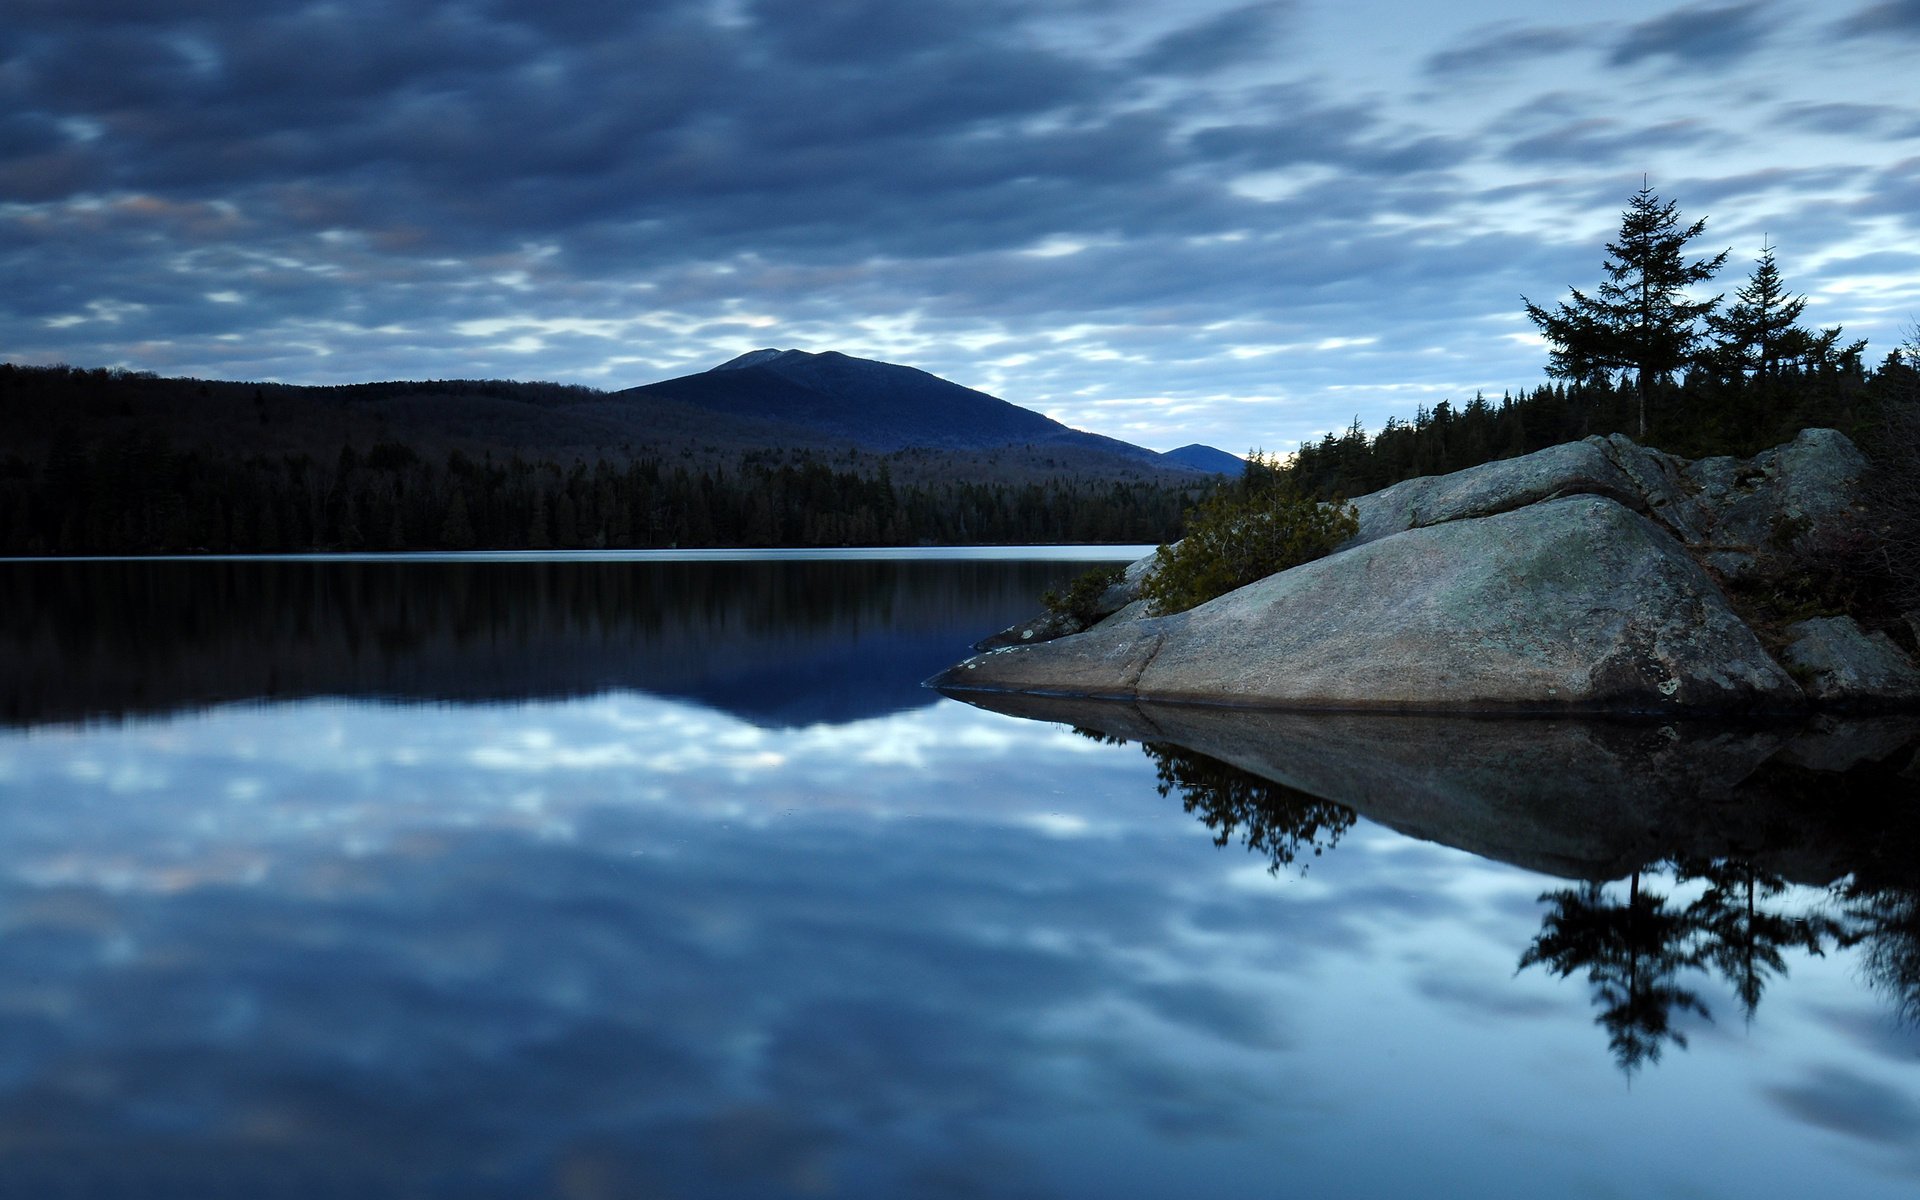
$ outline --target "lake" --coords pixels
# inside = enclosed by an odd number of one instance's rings
[[[979,638],[1035,611],[1038,592],[1136,548],[959,554],[454,556],[423,559],[0,562],[0,1194],[37,1197],[1541,1197],[1913,1196],[1920,1178],[1920,838],[1913,721],[1753,727],[1299,715],[942,696],[919,685]]]

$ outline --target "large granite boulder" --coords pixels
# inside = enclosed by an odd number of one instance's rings
[[[1814,429],[1753,459],[1688,460],[1639,446],[1623,436],[1593,437],[1443,476],[1413,479],[1353,500],[1359,531],[1331,556],[1262,580],[1186,613],[1154,618],[1138,598],[1153,558],[1138,560],[1105,596],[1092,629],[1038,619],[980,645],[995,652],[971,659],[929,682],[945,688],[1351,709],[1686,712],[1795,710],[1809,704],[1883,706],[1920,702],[1920,670],[1885,636],[1798,630],[1789,635],[1797,684],[1729,604],[1720,579],[1756,584],[1797,571],[1858,533],[1865,458],[1837,431]]]
[[[1791,676],[1772,659],[1708,577],[1667,532],[1612,499],[1581,494],[1490,516],[1407,530],[1267,578],[1181,614],[1106,624],[1071,638],[980,654],[934,679],[935,686],[1320,708],[1481,711],[1740,711],[1797,709],[1805,700]]]
[[[1860,482],[1867,469],[1866,457],[1842,434],[1832,429],[1807,429],[1790,442],[1746,461],[1720,456],[1683,464],[1692,493],[1685,506],[1687,517],[1700,531],[1689,541],[1700,548],[1707,563],[1732,579],[1763,573],[1770,558],[1799,549],[1830,546],[1849,535],[1861,519]]]
[[[1552,447],[1513,459],[1494,461],[1446,475],[1413,478],[1352,501],[1360,528],[1348,546],[1357,546],[1412,529],[1505,513],[1538,502],[1578,494],[1605,496],[1635,510],[1644,510],[1645,502],[1633,479],[1616,462],[1605,439],[1596,437]]]
[[[1895,643],[1884,633],[1863,631],[1853,619],[1844,616],[1804,620],[1788,628],[1789,643],[1783,655],[1788,668],[1800,677],[1805,691],[1814,700],[1833,706],[1872,706],[1920,696],[1920,673]]]
[[[1579,494],[1605,496],[1655,520],[1683,542],[1710,554],[1715,567],[1736,574],[1754,570],[1762,553],[1831,541],[1859,520],[1860,482],[1868,464],[1858,448],[1836,429],[1808,429],[1791,442],[1746,460],[1723,457],[1692,461],[1641,446],[1622,435],[1596,436],[1449,474],[1406,481],[1352,501],[1361,523],[1354,545],[1413,528],[1502,513],[1544,500]]]

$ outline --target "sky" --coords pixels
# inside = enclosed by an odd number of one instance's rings
[[[319,384],[402,378],[537,378],[617,389],[698,371],[761,346],[836,351],[913,365],[1091,430],[1161,449],[1192,442],[1282,452],[1322,432],[1541,382],[1546,353],[1521,306],[1593,286],[1626,200],[1645,182],[1707,225],[1698,252],[1732,251],[1714,290],[1735,290],[1767,240],[1810,322],[1869,339],[1869,364],[1897,346],[1920,314],[1920,0],[1549,6],[1492,0],[1278,0],[644,0],[7,0],[0,36],[0,360]]]

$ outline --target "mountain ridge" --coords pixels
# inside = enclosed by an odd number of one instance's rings
[[[1111,437],[1075,429],[1037,412],[913,367],[856,357],[836,351],[813,352],[768,347],[747,352],[707,370],[628,389],[614,394],[668,400],[742,419],[792,423],[870,451],[888,453],[912,449],[983,451],[1012,446],[1052,447],[1110,457],[1141,467],[1219,473],[1218,460],[1188,461],[1185,451],[1231,457],[1209,447],[1188,447],[1165,454]]]
[[[473,459],[527,457],[593,462],[651,457],[697,469],[724,469],[747,458],[768,463],[826,456],[860,473],[876,473],[884,463],[901,479],[1030,482],[1051,476],[1198,483],[1205,474],[1238,467],[1189,459],[1188,448],[1166,455],[1104,435],[1073,429],[1039,413],[914,368],[845,355],[765,348],[689,375],[614,391],[563,384],[498,380],[375,381],[341,385],[206,380],[100,369],[0,366],[0,443],[29,466],[47,461],[56,444],[154,444],[222,459],[299,457],[330,463],[344,448],[399,443],[434,459],[457,451]]]

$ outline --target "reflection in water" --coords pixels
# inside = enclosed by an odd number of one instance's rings
[[[0,564],[0,721],[21,725],[173,711],[222,702],[338,695],[408,701],[503,701],[592,694],[620,687],[684,697],[771,728],[846,721],[922,706],[937,699],[918,682],[963,655],[980,633],[1032,615],[1039,594],[1086,567],[1073,561],[784,560],[595,562],[40,561]]]
[[[1357,819],[1352,809],[1258,777],[1207,756],[1167,743],[1145,743],[1141,747],[1156,766],[1158,794],[1166,797],[1178,791],[1185,812],[1196,815],[1214,835],[1215,846],[1227,846],[1237,838],[1248,851],[1267,857],[1274,871],[1293,864],[1302,850],[1310,849],[1314,857],[1333,847]]]
[[[1789,889],[1787,881],[1744,860],[1730,858],[1710,861],[1678,863],[1675,868],[1681,882],[1704,881],[1707,889],[1687,907],[1686,917],[1701,939],[1700,960],[1714,969],[1730,987],[1750,1023],[1769,981],[1788,972],[1783,952],[1792,948],[1819,957],[1829,943],[1840,943],[1847,933],[1841,922],[1817,913],[1792,913],[1777,906]]]
[[[1669,908],[1666,896],[1642,887],[1641,872],[1635,871],[1625,904],[1612,900],[1598,882],[1541,896],[1549,906],[1541,933],[1520,960],[1521,968],[1542,964],[1562,978],[1584,970],[1616,1063],[1627,1073],[1644,1063],[1657,1063],[1666,1040],[1685,1048],[1687,1039],[1672,1026],[1675,1011],[1711,1016],[1697,994],[1679,983],[1681,970],[1701,965],[1700,951],[1689,935],[1693,932],[1683,914]]]
[[[648,637],[648,586],[617,564],[603,581],[550,579],[462,609],[434,587],[366,582],[358,615],[338,573],[282,587],[283,606],[196,599],[124,575],[132,616],[54,588],[30,620],[72,638],[74,683],[50,648],[11,640],[0,678],[25,707],[0,734],[0,1196],[623,1200],[627,1197],[1267,1196],[1283,1161],[1288,1189],[1324,1196],[1821,1195],[1907,1200],[1920,1176],[1920,1030],[1893,1023],[1860,978],[1909,1011],[1920,986],[1911,722],[1753,729],[1325,718],[1112,706],[1054,714],[1151,748],[1094,744],[1059,727],[941,702],[843,725],[762,715],[823,712],[819,670],[784,667],[736,712],[633,690],[671,680],[684,696],[738,694],[744,676],[715,627],[785,664],[791,600],[688,571]],[[949,603],[977,637],[964,578],[922,588],[901,578],[881,588],[820,579],[848,608],[817,618],[853,644],[819,652],[884,660],[846,693],[870,711],[887,692],[885,647]],[[1513,965],[1564,910],[1541,892],[1624,912],[1567,981]],[[1628,1093],[1593,1027],[1587,974],[1599,968],[1626,1035],[1670,1053]],[[356,697],[172,711],[197,694],[255,695],[270,662],[286,692],[338,685]],[[165,716],[46,726],[55,701],[88,711],[103,698]],[[1664,978],[1719,1016],[1645,1001],[1660,953],[1693,961]],[[548,687],[592,695],[518,703],[394,704],[387,698],[539,696]],[[709,640],[714,670],[673,675],[676,636]],[[211,618],[222,610],[260,633],[259,664]],[[1647,909],[1685,930],[1648,949]],[[472,569],[440,576],[450,590],[498,585]],[[369,629],[432,631],[382,651]],[[1004,588],[1023,616],[1032,586]]]
[[[1602,783],[1608,807],[1580,809],[1581,835],[1602,845],[1636,847],[1574,886],[1545,892],[1540,931],[1518,959],[1521,971],[1538,966],[1561,978],[1584,975],[1615,1063],[1626,1073],[1659,1062],[1666,1044],[1686,1048],[1685,1018],[1714,1019],[1700,988],[1711,974],[1725,984],[1750,1024],[1770,981],[1788,975],[1788,951],[1819,957],[1830,947],[1863,946],[1867,975],[1905,1020],[1920,1020],[1920,722],[1907,717],[1765,729],[1329,716],[969,694],[966,701],[1031,717],[1071,722],[1080,735],[1116,744],[1135,738],[1155,767],[1161,796],[1173,794],[1226,846],[1237,838],[1278,872],[1308,847],[1317,857],[1362,815],[1403,827],[1419,812],[1418,834],[1538,867],[1545,847],[1567,844],[1566,811],[1556,803],[1517,805],[1516,795],[1557,798],[1553,782],[1486,767],[1492,761],[1526,762],[1515,741],[1561,749],[1575,741],[1611,751],[1576,761],[1583,790]],[[1695,804],[1672,812],[1663,767],[1679,760],[1693,768],[1690,784],[1719,779]],[[1825,910],[1810,910],[1785,875],[1754,860],[1763,854],[1826,890]],[[1335,800],[1279,781],[1283,778],[1331,785]],[[1657,879],[1691,898],[1677,899],[1653,886]],[[1194,748],[1235,756],[1239,766]]]
[[[1865,945],[1864,959],[1870,980],[1887,997],[1905,1021],[1920,1026],[1920,878],[1909,886],[1865,885],[1853,881],[1841,889],[1852,931],[1849,939]]]

